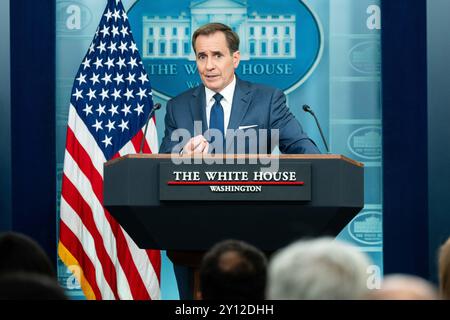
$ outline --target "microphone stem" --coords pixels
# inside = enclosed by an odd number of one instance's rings
[[[149,122],[153,115],[156,110],[160,108],[159,107],[158,104],[155,104],[151,110],[148,117],[146,121],[145,130],[144,128],[144,133],[143,137],[141,141],[140,149],[139,153],[142,154],[143,152],[144,143],[146,138],[146,134],[148,129]]]
[[[311,111],[310,113],[312,114],[314,118],[319,129],[319,131],[321,135],[323,142],[327,151],[327,153],[329,153],[329,149],[325,138],[323,132],[316,116],[314,112]]]

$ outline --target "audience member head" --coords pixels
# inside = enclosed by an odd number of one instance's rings
[[[267,261],[265,256],[260,250],[253,246],[242,241],[232,240],[225,240],[213,246],[204,256],[200,268],[200,284],[201,298],[205,300],[226,299],[240,300],[251,299],[264,299],[266,280]]]
[[[380,289],[371,290],[367,297],[372,300],[434,300],[438,298],[437,292],[432,284],[425,280],[416,276],[401,274],[392,274],[386,276],[382,281]]]
[[[0,233],[0,275],[12,272],[29,272],[46,275],[56,279],[56,275],[50,259],[37,242],[25,235],[13,232]]]
[[[0,276],[0,300],[68,300],[63,290],[55,279],[43,274],[33,273],[15,272],[17,273],[8,273]]]
[[[450,300],[450,238],[448,238],[446,242],[440,247],[439,254],[439,267],[438,265],[439,273],[439,283],[441,299]]]
[[[328,237],[308,240],[300,240],[275,253],[269,264],[267,299],[306,300],[326,300],[361,299],[367,290],[367,269],[370,264],[368,257],[354,246]]]

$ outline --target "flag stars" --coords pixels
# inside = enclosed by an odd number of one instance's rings
[[[139,55],[139,49],[132,37],[132,32],[127,14],[119,0],[111,0],[103,15],[99,26],[96,30],[96,35],[89,47],[88,52],[82,63],[80,70],[76,76],[71,98],[72,104],[76,106],[78,112],[106,155],[118,151],[114,148],[120,149],[120,144],[133,133],[138,120],[146,115],[145,111],[150,107],[146,105],[151,102],[151,91],[149,77],[145,71]]]
[[[126,123],[122,118],[121,120],[121,124],[118,125],[118,127],[120,127],[122,131],[120,132],[124,132],[125,129],[129,130],[128,126],[128,122],[130,121],[126,121]]]
[[[131,49],[129,50],[132,50],[133,55],[134,53],[134,52],[138,50],[138,49],[135,42],[132,41],[129,48]]]
[[[137,96],[141,97],[140,98],[141,101],[146,95],[146,93],[147,89],[139,88],[139,93],[137,93]]]
[[[79,98],[83,99],[83,98],[82,94],[83,90],[78,90],[78,88],[74,89],[77,91],[73,94],[71,95],[74,96],[76,99],[77,102]]]
[[[115,78],[112,79],[117,82],[115,83],[118,85],[122,82],[124,82],[123,77],[123,75],[119,73],[117,73]]]
[[[94,65],[96,66],[96,70],[98,70],[98,68],[102,67],[102,58],[101,60],[98,56],[95,63],[94,61]]]
[[[109,27],[108,27],[105,25],[104,25],[102,30],[99,32],[103,34],[103,37],[106,37],[106,35],[109,35]]]
[[[104,147],[107,148],[109,144],[110,145],[112,146],[112,142],[111,141],[112,137],[108,137],[106,134],[104,140],[101,141],[104,143]]]
[[[111,112],[111,117],[114,117],[114,114],[117,114],[115,113],[119,114],[118,110],[117,112],[118,106],[111,105],[110,109],[108,109],[108,112]]]
[[[129,88],[126,89],[126,93],[123,95],[127,97],[127,102],[130,98],[134,98],[133,91],[134,90],[130,90]]]
[[[99,46],[97,46],[97,50],[98,49],[100,50],[100,54],[104,51],[106,51],[105,45],[106,47],[106,41],[104,44],[101,40]]]
[[[117,90],[117,88],[114,88],[114,93],[111,95],[113,96],[115,101],[121,97],[121,90]]]
[[[80,71],[80,74],[78,78],[75,79],[78,81],[79,81],[79,85],[81,85],[83,83],[87,83],[85,79],[86,77],[86,75],[83,75]]]
[[[112,17],[112,13],[109,9],[109,7],[107,11],[104,15],[107,19],[108,23],[109,21]]]
[[[133,110],[135,111],[138,113],[138,117],[141,113],[144,113],[143,109],[144,105],[142,105],[138,104],[136,108]]]
[[[115,130],[115,125],[114,127],[115,121],[108,120],[108,124],[104,126],[108,128],[108,132],[111,132],[111,130]]]
[[[121,54],[123,54],[124,51],[128,51],[127,45],[126,41],[125,44],[122,40],[121,42],[121,46],[120,44],[119,49],[121,50]]]
[[[120,11],[116,9],[114,10],[114,14],[111,16],[114,17],[116,23],[117,19],[121,20],[120,19]]]
[[[120,31],[121,34],[122,32],[122,36],[125,38],[128,34],[129,35],[128,31],[128,27],[126,27],[123,25]]]
[[[98,119],[94,120],[97,122],[93,125],[91,126],[93,127],[97,130],[95,131],[98,132],[98,130],[103,130],[102,126],[102,122],[104,121],[98,121]]]
[[[90,47],[89,48],[89,54],[95,51],[94,43],[91,43]]]
[[[105,86],[110,82],[112,82],[111,77],[112,75],[105,72],[105,74],[103,78],[101,78],[102,82],[103,80],[105,84]]]
[[[86,104],[84,109],[82,111],[86,113],[86,118],[89,114],[93,114],[92,109],[93,106],[91,105]]]
[[[109,97],[108,90],[107,90],[103,88],[102,87],[102,93],[101,91],[100,95],[102,98],[102,102],[105,98],[106,99]]]
[[[125,63],[125,59],[124,59],[120,57],[119,58],[117,63],[116,63],[118,67],[119,65],[119,71],[122,67],[126,67]]]
[[[143,85],[144,83],[149,81],[147,77],[147,75],[142,72],[141,71],[141,75],[138,79],[142,82]]]
[[[87,69],[85,68],[90,68],[90,62],[91,60],[86,57],[84,61],[82,63],[83,67],[84,65],[83,70]]]
[[[90,88],[89,91],[89,93],[87,93],[87,96],[89,96],[89,101],[92,99],[96,98],[95,91],[96,93],[96,90],[92,90],[92,88]]]
[[[131,67],[132,70],[133,68],[138,66],[136,62],[136,58],[130,57],[130,61],[126,64],[129,64]]]
[[[132,82],[136,82],[135,78],[135,74],[133,73],[132,75],[129,71],[128,75],[129,76],[125,79],[130,82],[129,83],[131,86]]]
[[[115,26],[115,24],[112,28],[111,32],[113,37],[113,38],[119,35],[119,30],[118,26]]]
[[[120,110],[124,113],[124,117],[126,117],[129,112],[131,115],[130,107],[131,109],[131,105],[124,104],[124,107]]]
[[[106,63],[105,61],[105,65],[109,66],[108,67],[108,71],[111,67],[114,67],[114,59],[109,57],[108,56]]]
[[[116,42],[110,41],[110,45],[108,46],[108,50],[109,49],[111,54],[115,51],[117,51],[116,44]]]
[[[99,106],[95,111],[99,113],[99,118],[102,114],[106,114],[105,109],[106,106],[102,106],[100,103]]]
[[[92,82],[94,86],[96,82],[100,83],[99,79],[98,79],[100,74],[97,74],[93,73],[92,77],[90,79]]]

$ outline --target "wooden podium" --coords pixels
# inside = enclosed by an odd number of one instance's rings
[[[224,164],[212,164],[207,159],[182,157],[169,155],[138,155],[129,155],[107,162],[104,167],[104,205],[140,248],[167,250],[168,256],[174,264],[198,267],[203,253],[216,243],[225,239],[239,239],[252,244],[266,252],[272,252],[302,237],[336,236],[364,206],[364,180],[363,165],[342,155],[295,155],[267,156],[260,158],[256,155],[236,155],[223,160]],[[277,161],[279,175],[259,173],[268,161]],[[192,163],[174,164],[183,161]]]

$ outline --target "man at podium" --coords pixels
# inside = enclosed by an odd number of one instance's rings
[[[320,153],[316,145],[303,130],[300,124],[286,105],[286,98],[283,92],[279,89],[252,83],[239,79],[234,73],[240,62],[239,37],[230,27],[220,23],[210,23],[201,27],[194,32],[192,39],[193,48],[196,56],[196,62],[202,85],[187,91],[170,100],[167,104],[165,120],[165,133],[159,153],[179,153],[188,154],[213,152],[217,154],[228,153],[270,153],[277,145],[282,153],[293,154],[311,154]],[[244,143],[242,148],[235,148],[240,143]],[[245,138],[251,142],[244,142]]]
[[[287,107],[285,94],[279,89],[252,83],[239,79],[234,73],[240,62],[239,37],[229,26],[219,23],[209,23],[196,30],[191,40],[196,57],[197,69],[203,84],[187,91],[168,101],[165,119],[165,132],[159,153],[205,154],[209,153],[222,154],[251,153],[268,154],[277,146],[282,153],[293,154],[313,154],[320,153],[316,145],[303,130],[301,125]],[[188,268],[174,266],[181,299],[192,299],[193,274]]]

